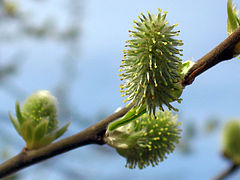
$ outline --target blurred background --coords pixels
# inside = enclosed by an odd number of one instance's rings
[[[147,9],[152,13],[157,13],[157,7],[169,12],[167,18],[170,24],[179,23],[177,29],[181,30],[180,37],[184,43],[183,60],[197,60],[217,45],[227,37],[226,28],[227,15],[226,10],[227,0],[206,0],[196,1],[184,0],[180,1],[176,0],[167,1],[161,0],[130,0],[115,1],[107,0],[103,1],[93,0],[0,0],[0,140],[0,152],[1,162],[21,151],[24,146],[24,142],[14,129],[8,117],[8,111],[15,113],[15,104],[16,100],[23,102],[25,98],[35,91],[41,89],[50,90],[59,100],[59,117],[62,124],[72,118],[72,123],[65,136],[72,135],[111,114],[119,107],[124,105],[119,90],[120,81],[118,75],[118,71],[125,42],[128,38],[128,30],[132,28],[132,22],[141,12],[146,13]],[[240,96],[240,62],[236,59],[218,65],[197,77],[193,84],[185,88],[182,96],[183,100],[181,104],[175,104],[179,111],[179,119],[182,123],[183,136],[177,150],[155,168],[149,167],[142,170],[130,170],[125,168],[125,159],[121,157],[111,147],[93,145],[80,148],[25,169],[8,179],[30,180],[34,179],[59,180],[72,179],[103,180],[134,179],[193,180],[211,179],[230,166],[229,162],[221,156],[221,133],[224,123],[231,118],[240,118],[239,104]],[[240,172],[233,174],[230,179],[240,179]]]

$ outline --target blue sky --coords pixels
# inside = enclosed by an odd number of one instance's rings
[[[152,13],[157,13],[157,8],[160,8],[168,12],[167,18],[170,24],[179,23],[177,29],[182,30],[179,37],[184,43],[183,60],[191,59],[196,60],[205,54],[227,37],[226,28],[226,0],[203,0],[199,1],[183,0],[173,0],[169,1],[163,0],[130,0],[115,1],[109,0],[102,1],[96,0],[83,1],[83,7],[81,28],[82,34],[81,40],[79,43],[80,49],[79,62],[76,66],[78,66],[77,77],[69,93],[74,105],[74,108],[86,117],[94,118],[99,111],[104,111],[110,113],[120,106],[124,106],[119,90],[120,81],[118,75],[118,70],[122,56],[122,50],[128,37],[128,30],[132,29],[133,21],[141,12],[146,13],[148,9]],[[193,84],[187,87],[184,91],[182,96],[183,100],[181,104],[176,105],[179,109],[180,116],[187,119],[194,119],[196,124],[201,128],[206,118],[213,115],[217,116],[222,120],[232,117],[240,117],[239,105],[240,95],[240,75],[239,71],[240,67],[240,61],[234,58],[233,60],[219,64],[196,78]],[[153,179],[157,178],[159,170],[169,179],[176,179],[168,167],[176,168],[181,170],[172,170],[180,174],[184,171],[189,171],[192,166],[197,164],[196,168],[192,168],[192,173],[187,177],[179,177],[178,179],[196,179],[200,168],[201,179],[208,179],[212,177],[228,165],[224,160],[223,162],[219,155],[220,149],[220,131],[211,138],[198,137],[197,142],[194,146],[197,152],[194,157],[188,158],[176,155],[170,156],[169,160],[160,165],[160,167],[147,169],[143,171],[131,171],[124,169],[124,160],[119,161],[119,156],[109,157],[94,157],[99,159],[92,171],[92,179],[97,178],[93,175],[100,173],[101,169],[97,170],[104,160],[109,161],[110,165],[105,167],[111,168],[113,162],[118,169],[113,170],[111,177],[117,177],[120,173],[126,174],[125,178],[137,177],[149,177]],[[20,41],[13,45],[1,47],[2,51],[6,57],[10,56],[14,50],[24,49],[22,51],[28,54],[17,78],[10,80],[23,89],[27,95],[38,89],[50,89],[58,82],[60,73],[59,68],[59,62],[64,54],[64,47],[53,42],[43,41],[40,45],[36,42]],[[2,104],[2,111],[7,114],[10,109],[12,112],[16,99],[12,98],[5,90],[0,90],[0,96]],[[64,20],[59,23],[66,23],[66,16],[59,14],[58,10],[59,6],[58,1],[54,1],[43,12],[57,13]],[[85,159],[79,167],[83,169],[85,165],[91,165],[92,159],[89,160]],[[107,179],[108,171],[102,174],[103,179]],[[64,156],[69,159],[74,151]],[[83,154],[88,152],[80,150]],[[23,8],[29,8],[27,5]],[[62,0],[61,3],[67,2]]]
[[[136,18],[139,13],[149,11],[153,13],[157,13],[157,8],[159,7],[168,12],[168,21],[173,24],[178,22],[179,26],[177,28],[181,30],[180,37],[184,43],[183,60],[191,59],[196,60],[213,48],[219,43],[226,38],[226,1],[205,1],[192,1],[185,0],[181,1],[113,1],[88,1],[84,10],[82,49],[80,68],[80,83],[85,87],[89,88],[80,90],[85,94],[92,94],[87,98],[82,99],[86,105],[88,101],[97,101],[103,107],[114,109],[116,106],[121,105],[122,99],[119,95],[119,78],[116,76],[122,55],[122,50],[128,37],[128,30],[132,28],[132,20]],[[183,102],[179,107],[182,113],[194,115],[196,113],[200,114],[217,113],[229,113],[223,110],[229,107],[230,114],[234,114],[234,110],[233,99],[239,98],[238,92],[240,88],[236,82],[240,79],[238,71],[238,59],[220,64],[197,78],[193,85],[187,87],[183,95]],[[96,93],[95,85],[97,88],[99,93]],[[90,108],[85,106],[86,110]]]
[[[82,35],[80,43],[80,52],[78,68],[78,77],[75,82],[74,89],[70,92],[73,99],[77,99],[76,104],[79,111],[87,114],[97,112],[100,108],[110,112],[114,111],[118,106],[123,106],[123,98],[120,97],[119,89],[120,81],[117,75],[125,43],[128,38],[128,30],[132,28],[132,22],[140,12],[146,12],[148,10],[152,13],[157,13],[158,7],[168,12],[167,20],[172,24],[179,23],[177,29],[181,30],[180,37],[184,43],[183,60],[191,59],[196,60],[213,48],[219,43],[226,38],[226,0],[216,1],[190,1],[186,0],[180,1],[136,1],[92,1],[83,2],[83,11],[81,21]],[[234,107],[232,99],[236,99],[240,86],[236,83],[239,79],[238,66],[238,59],[220,64],[198,77],[192,86],[187,87],[182,96],[184,100],[179,107],[182,113],[193,115],[197,112],[200,114],[217,113],[222,112],[227,114],[226,107],[232,107],[227,111],[234,115]],[[60,73],[59,68],[59,62],[64,54],[64,49],[62,45],[46,41],[38,42],[18,41],[12,49],[7,46],[2,48],[6,55],[11,54],[14,49],[20,49],[27,54],[26,62],[22,66],[22,71],[16,80],[16,84],[26,90],[26,95],[37,89],[49,89],[58,79]],[[50,8],[43,9],[48,13],[58,12],[57,5],[55,11],[51,12]],[[63,14],[63,19],[67,18]],[[50,3],[52,7],[54,3]],[[60,20],[60,24],[64,22]],[[234,94],[234,98],[230,95]]]

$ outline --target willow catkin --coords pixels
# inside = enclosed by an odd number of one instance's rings
[[[166,19],[166,12],[161,13],[160,9],[158,15],[151,15],[148,11],[147,16],[141,13],[141,17],[138,15],[139,21],[133,21],[135,25],[133,27],[135,31],[129,31],[132,39],[127,41],[127,49],[123,51],[124,54],[120,71],[121,72],[120,76],[123,83],[120,87],[123,94],[122,96],[128,96],[125,100],[125,102],[130,101],[134,102],[136,106],[140,108],[143,104],[147,105],[147,110],[149,114],[155,114],[156,106],[163,110],[163,105],[166,105],[169,109],[178,110],[169,103],[175,101],[181,102],[180,96],[183,88],[181,82],[183,76],[181,73],[181,67],[182,63],[180,58],[182,49],[177,48],[183,44],[181,40],[174,39],[179,35],[179,31],[175,31],[173,30],[176,25],[169,25]]]

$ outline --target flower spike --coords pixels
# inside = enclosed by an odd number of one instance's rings
[[[123,96],[128,96],[125,101],[129,101],[134,102],[135,106],[140,109],[142,105],[146,104],[147,112],[150,114],[155,114],[156,108],[158,107],[163,111],[163,105],[167,105],[168,109],[178,111],[169,103],[175,101],[181,102],[180,96],[184,87],[180,84],[183,78],[183,74],[181,72],[182,63],[180,58],[182,49],[177,48],[182,45],[182,41],[175,39],[175,36],[178,36],[179,32],[173,30],[176,25],[169,25],[166,19],[167,12],[161,13],[160,9],[158,15],[153,15],[148,12],[146,17],[143,13],[138,17],[140,21],[134,21],[134,31],[129,31],[132,39],[128,40],[126,45],[128,49],[124,51],[124,60],[122,61],[121,70],[123,72],[120,76],[124,82],[121,88],[121,92],[124,92]]]
[[[181,124],[176,122],[177,116],[173,116],[171,112],[163,111],[157,111],[156,116],[150,115],[146,113],[140,117],[131,121],[130,122],[111,131],[107,130],[106,134],[104,139],[107,144],[115,148],[119,154],[126,158],[127,162],[126,167],[133,168],[137,167],[137,166],[141,169],[151,164],[152,166],[159,165],[157,164],[167,158],[166,155],[172,152],[175,148],[175,144],[179,142],[181,130],[177,127]]]

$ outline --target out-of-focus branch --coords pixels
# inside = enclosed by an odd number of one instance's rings
[[[113,121],[126,114],[131,108],[133,105],[132,103],[128,108],[124,108],[118,112],[115,113],[103,120],[93,125],[81,132],[74,135],[61,140],[39,149],[35,150],[29,150],[25,149],[20,153],[14,157],[8,160],[0,165],[0,178],[7,176],[24,168],[30,166],[39,162],[53,157],[60,154],[82,146],[90,144],[99,144],[101,145],[105,143],[103,139],[106,129],[109,123]],[[190,69],[184,80],[182,84],[186,86],[191,84],[198,75],[222,61],[227,60],[233,58],[234,54],[234,48],[237,43],[240,42],[240,27],[235,32],[221,43],[215,48],[203,57],[196,62],[194,66]],[[238,168],[234,166],[233,169]]]
[[[216,47],[204,56],[198,60],[188,72],[183,81],[182,84],[186,86],[191,84],[197,76],[204,72],[210,68],[223,61],[232,59],[234,55],[234,48],[236,45],[236,44],[240,42],[240,27],[235,31],[227,38],[221,43]]]
[[[215,178],[213,179],[216,180],[222,180],[226,178],[234,172],[239,168],[239,165],[233,163],[229,168],[224,171]]]

